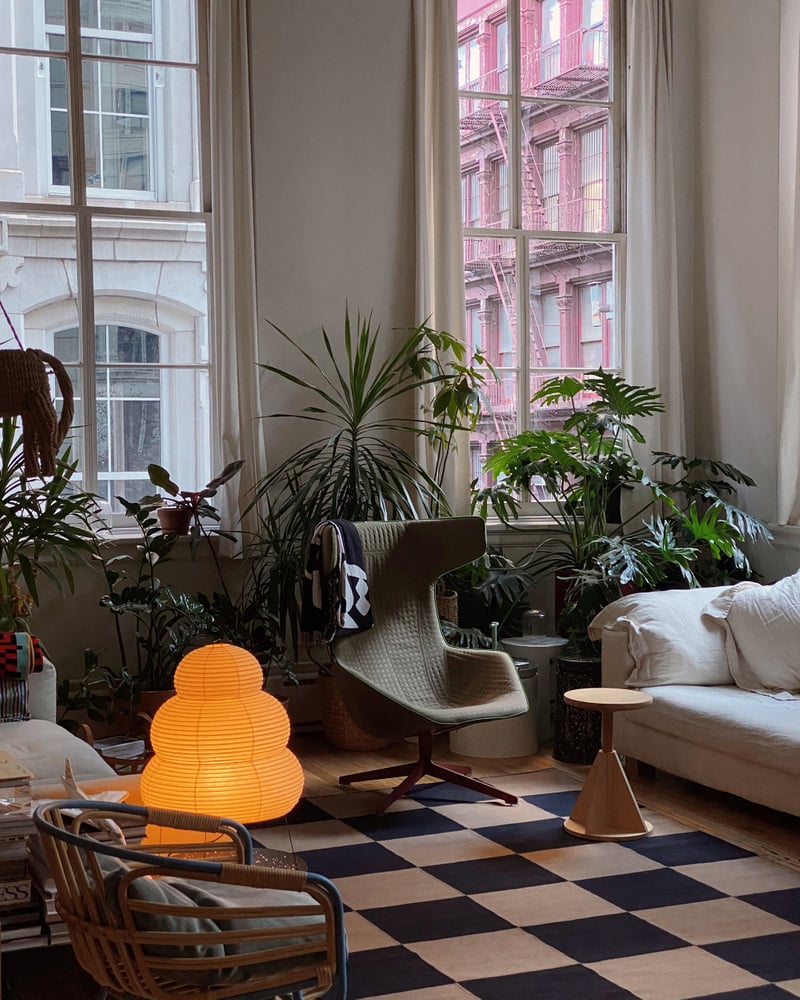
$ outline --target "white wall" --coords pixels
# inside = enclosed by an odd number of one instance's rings
[[[754,477],[759,487],[747,500],[751,512],[771,521],[776,515],[777,340],[778,126],[779,0],[704,0],[693,5],[696,18],[697,60],[696,132],[697,140],[694,251],[694,355],[695,448],[698,454],[729,460]]]
[[[258,304],[261,329],[260,358],[276,365],[294,357],[270,330],[267,318],[308,345],[316,345],[321,323],[332,337],[340,340],[346,301],[352,312],[372,310],[386,337],[393,338],[392,327],[411,325],[415,321],[413,291],[415,230],[412,206],[413,160],[410,65],[412,29],[410,0],[340,0],[332,4],[314,0],[256,0],[252,18]],[[263,389],[268,411],[281,410],[293,391],[274,376],[264,375]],[[269,458],[284,452],[297,427],[268,423]]]

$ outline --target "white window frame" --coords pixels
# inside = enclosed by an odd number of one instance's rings
[[[581,374],[585,368],[563,367],[564,343],[560,347],[562,367],[556,368],[532,365],[530,356],[530,241],[584,244],[590,242],[613,246],[615,260],[613,313],[616,318],[621,315],[620,305],[624,300],[625,265],[624,165],[624,0],[608,0],[612,34],[609,45],[609,92],[607,100],[580,100],[543,94],[532,99],[543,105],[575,105],[605,108],[608,114],[606,142],[616,155],[608,161],[608,216],[606,229],[598,232],[524,228],[522,184],[524,179],[522,136],[522,58],[520,34],[520,0],[507,0],[507,11],[509,56],[508,93],[475,93],[474,88],[458,90],[462,105],[466,98],[507,101],[509,125],[509,225],[505,229],[496,221],[482,227],[464,227],[464,239],[512,240],[516,249],[517,375],[517,431],[531,427],[529,402],[531,379],[534,375],[545,377],[569,373]],[[614,357],[608,359],[607,370],[621,372],[624,333],[619,322],[615,322],[614,339]],[[523,511],[529,514],[535,511],[534,504],[523,504]],[[459,45],[470,35],[463,31],[459,36]]]
[[[80,405],[73,423],[73,433],[82,434],[80,478],[84,489],[96,491],[99,478],[95,429],[96,413],[94,336],[96,325],[115,322],[104,315],[96,319],[92,223],[100,219],[124,219],[145,223],[149,221],[203,224],[205,231],[206,261],[210,268],[212,256],[211,233],[208,48],[208,0],[195,0],[196,22],[191,28],[194,52],[193,59],[146,58],[81,53],[81,39],[87,30],[81,28],[79,0],[65,0],[65,52],[50,51],[48,39],[54,26],[45,27],[43,12],[37,21],[42,33],[34,48],[0,44],[0,55],[31,56],[46,62],[55,57],[66,61],[69,108],[70,162],[70,184],[49,199],[0,203],[0,215],[71,217],[75,222],[76,244],[77,294],[81,347],[79,364],[70,366],[81,369]],[[82,78],[83,59],[99,62],[143,64],[156,71],[172,67],[197,73],[197,129],[200,151],[200,206],[195,210],[150,207],[146,200],[133,197],[136,192],[99,189],[88,195],[85,180],[84,112]],[[160,364],[162,374],[172,368],[208,372],[210,385],[217,350],[212,329],[207,330],[208,356],[200,361]],[[113,527],[127,524],[124,513],[112,517]],[[46,90],[47,112],[45,128],[50,135],[48,78]],[[48,153],[47,176],[51,178],[50,141],[42,146]],[[211,427],[215,425],[215,399],[210,402]],[[213,314],[210,289],[207,313],[209,325]],[[104,38],[110,34],[102,29],[88,29]],[[154,18],[158,16],[159,0],[154,0]],[[136,325],[136,321],[127,317],[126,325]],[[153,156],[153,173],[157,174],[156,160]],[[119,33],[133,41],[133,34]],[[69,201],[62,197],[68,191]]]

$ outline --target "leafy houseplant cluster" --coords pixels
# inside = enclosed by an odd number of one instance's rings
[[[32,480],[25,477],[22,441],[15,418],[3,418],[0,422],[0,631],[30,631],[29,619],[33,607],[39,604],[39,582],[44,576],[63,591],[72,591],[74,584],[74,570],[77,564],[89,561],[94,551],[96,531],[101,522],[95,497],[77,487],[73,481],[77,463],[67,448],[56,460],[55,474],[49,478]]]
[[[528,562],[537,577],[554,574],[564,592],[558,627],[576,652],[593,650],[585,631],[595,614],[629,588],[646,590],[716,584],[750,577],[753,572],[744,549],[747,543],[771,537],[765,526],[734,503],[737,487],[756,485],[746,474],[725,462],[656,452],[649,472],[636,455],[646,442],[635,421],[663,410],[660,394],[653,388],[635,386],[601,369],[589,373],[581,380],[568,376],[547,379],[531,401],[562,417],[561,427],[525,431],[504,442],[485,464],[499,484],[476,493],[475,505],[484,515],[491,509],[513,527],[520,497],[529,497],[555,524],[556,530],[535,548]]]

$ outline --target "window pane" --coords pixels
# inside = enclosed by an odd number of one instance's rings
[[[614,245],[605,243],[536,241],[529,242],[530,266],[530,368],[590,369],[600,367],[616,367],[619,363],[613,320],[614,302]]]
[[[52,353],[52,331],[58,328],[78,325],[78,312],[75,294],[75,265],[76,229],[73,219],[63,216],[7,213],[0,217],[0,245],[7,244],[8,253],[2,256],[4,274],[10,279],[2,294],[4,305],[25,348],[40,348]],[[13,346],[13,338],[4,318],[0,315],[0,347]]]
[[[205,225],[180,222],[106,218],[94,220],[96,319],[98,445],[105,464],[100,466],[100,479],[109,483],[103,490],[110,495],[142,496],[147,464],[154,461],[168,468],[176,482],[188,489],[204,485],[210,477],[210,438]],[[125,483],[137,485],[130,494]]]
[[[521,48],[522,94],[583,100],[606,101],[609,95],[609,31],[608,0],[585,0],[581,3],[562,4],[559,0],[542,0],[521,19]]]
[[[503,101],[466,98],[461,100],[461,113],[460,126],[462,170],[467,174],[474,174],[473,190],[477,197],[477,205],[472,206],[472,225],[494,228],[509,225],[508,120],[508,103]]]
[[[610,226],[610,166],[608,110],[585,105],[568,105],[556,103],[522,102],[522,205],[523,227],[528,229],[597,232],[608,231]]]
[[[103,29],[122,32],[151,33],[153,29],[153,0],[99,0],[100,14],[100,25]]]
[[[92,50],[102,54],[138,56],[146,54],[137,46],[147,45],[151,50],[147,54],[151,58],[162,59],[174,62],[194,62],[196,58],[195,15],[195,0],[165,0],[157,4],[152,0],[86,0],[87,13],[82,12],[81,24],[84,29],[82,47],[88,41],[100,47]]]
[[[486,457],[490,443],[516,431],[518,359],[517,353],[516,270],[515,241],[490,238],[477,238],[465,241],[465,282],[466,306],[473,347],[480,346],[498,374],[497,382],[488,373],[485,389],[486,411],[471,439],[479,454]]]

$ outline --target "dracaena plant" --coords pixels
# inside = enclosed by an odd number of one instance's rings
[[[0,418],[0,631],[30,630],[30,614],[39,601],[39,583],[45,577],[63,591],[72,591],[74,583],[73,574],[76,565],[90,560],[94,551],[96,531],[105,526],[100,518],[97,498],[79,487],[75,480],[77,464],[68,448],[57,458],[55,472],[51,477],[32,479],[25,477],[21,434],[14,418]]]
[[[473,429],[480,414],[485,374],[492,371],[482,354],[467,360],[465,346],[448,333],[423,324],[406,332],[384,360],[379,360],[386,339],[370,316],[357,315],[353,323],[346,308],[341,349],[337,347],[323,327],[318,348],[306,348],[274,324],[270,324],[297,356],[297,371],[265,363],[261,368],[298,389],[297,410],[270,414],[269,419],[301,421],[318,434],[293,452],[258,480],[252,505],[259,508],[262,519],[264,555],[277,586],[277,608],[290,629],[296,627],[296,593],[305,550],[315,525],[324,518],[339,517],[354,521],[430,517],[451,512],[441,483],[459,431]],[[413,453],[414,440],[424,436],[434,460],[430,470]],[[418,396],[428,393],[429,403],[421,411]]]
[[[546,380],[530,402],[549,409],[560,420],[560,427],[525,431],[505,441],[485,465],[500,483],[476,493],[473,503],[484,515],[491,509],[507,523],[514,523],[522,497],[533,501],[557,528],[531,554],[538,576],[554,574],[565,592],[558,630],[569,639],[574,650],[592,650],[585,629],[595,614],[628,588],[691,587],[748,578],[754,574],[745,551],[746,544],[771,537],[765,525],[735,504],[737,487],[756,485],[751,478],[734,466],[721,461],[654,452],[647,468],[639,461],[647,442],[636,421],[664,410],[656,388],[631,385],[617,375],[598,369],[579,379],[566,375]]]

